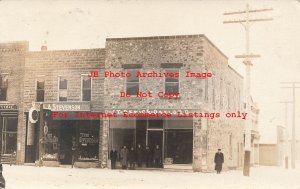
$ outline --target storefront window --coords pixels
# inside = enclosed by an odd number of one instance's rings
[[[57,120],[52,122],[50,126],[48,126],[48,132],[46,135],[44,160],[53,160],[58,161],[62,164],[71,164],[74,157],[74,161],[93,161],[98,160],[99,142],[99,121],[95,120]]]
[[[1,74],[0,77],[0,101],[5,101],[7,100],[7,96],[8,80],[8,75],[4,74]]]
[[[85,125],[79,126],[78,143],[78,160],[81,161],[91,161],[96,160],[98,159],[99,141],[99,125],[93,124],[91,125]]]
[[[193,131],[193,119],[148,119],[116,120],[110,119],[110,133],[109,150],[116,149],[119,153],[124,145],[129,149],[132,145],[135,149],[139,143],[144,149],[148,145],[152,153],[156,145],[159,145],[163,152],[163,161],[166,162],[176,164],[188,164],[192,163]],[[150,159],[151,159],[153,154],[150,154]]]
[[[135,119],[117,120],[112,120],[114,119],[110,120],[110,149],[108,150],[115,149],[119,152],[124,145],[128,148],[132,147],[131,146],[135,147],[136,140],[135,136],[136,130],[136,121]]]
[[[16,153],[17,149],[17,133],[18,119],[15,117],[4,117],[3,121],[2,134],[2,154],[11,154]]]

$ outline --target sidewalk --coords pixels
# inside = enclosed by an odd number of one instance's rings
[[[52,167],[17,166],[4,165],[4,170],[3,174],[6,180],[7,189],[56,189],[60,188],[65,189],[197,189],[201,188],[218,189],[300,189],[300,167],[294,170],[289,170],[279,167],[257,167],[251,168],[251,177],[244,177],[241,171],[228,171],[218,175],[214,173],[174,172],[158,170],[121,170],[99,169],[90,168],[88,169]]]

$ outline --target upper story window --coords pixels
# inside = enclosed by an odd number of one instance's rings
[[[126,78],[126,93],[132,95],[137,95],[137,94],[139,91],[139,77],[136,77],[137,73],[140,70],[138,69],[127,69],[126,71],[128,74],[129,72],[131,76]]]
[[[36,101],[39,102],[44,102],[45,90],[45,78],[43,77],[38,77],[36,81]]]
[[[223,107],[223,95],[224,97],[223,88],[223,84],[224,82],[222,78],[220,80],[220,90],[219,88],[220,92],[220,109],[224,108]]]
[[[1,74],[0,77],[0,101],[7,101],[7,97],[8,81],[8,74]]]
[[[83,75],[81,76],[82,88],[82,101],[91,101],[91,77],[86,76],[88,75]]]
[[[61,76],[59,76],[59,93],[58,98],[59,96],[59,101],[67,101],[68,93],[68,83],[67,79]]]
[[[171,73],[173,74],[169,74],[169,77],[165,77],[165,92],[172,92],[179,93],[179,77],[175,77],[177,74],[177,76],[179,76],[179,69],[166,69],[165,72],[167,73]],[[174,76],[174,77],[170,77],[172,76],[170,75]]]
[[[229,112],[231,109],[231,96],[230,85],[228,85],[227,88],[227,108]]]
[[[209,86],[208,88],[209,83],[208,85],[208,80],[209,79],[205,78],[205,102],[208,102],[208,94]],[[208,70],[205,66],[205,71],[208,72]]]
[[[212,81],[212,105],[214,110],[216,107],[216,91],[215,93],[216,89],[215,78],[213,78]]]

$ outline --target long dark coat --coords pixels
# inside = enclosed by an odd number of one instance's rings
[[[222,170],[222,165],[224,162],[224,156],[222,152],[217,152],[215,155],[214,160],[215,166],[215,170],[220,171]]]
[[[136,154],[135,150],[131,150],[131,148],[128,152],[128,161],[131,162],[135,162],[136,160]]]
[[[137,163],[140,164],[142,163],[143,159],[143,151],[142,147],[138,147],[136,150]]]
[[[113,151],[112,149],[110,152],[110,157],[111,161],[115,161],[114,162],[117,160],[118,154],[116,150]]]

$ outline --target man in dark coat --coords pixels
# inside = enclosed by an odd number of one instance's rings
[[[222,169],[222,165],[224,162],[224,156],[222,152],[221,153],[221,149],[218,149],[218,151],[215,155],[214,160],[215,165],[215,169],[217,172],[217,174],[221,174],[220,173]]]
[[[156,145],[155,149],[154,150],[153,156],[154,162],[154,164],[156,168],[161,168],[162,166],[162,159],[161,155],[162,157],[162,152],[159,145]]]
[[[118,155],[117,151],[114,149],[110,151],[110,155],[111,165],[111,169],[116,169],[116,163]]]
[[[149,146],[146,146],[146,148],[144,152],[144,156],[146,164],[146,167],[150,167],[151,166],[152,158],[152,153]]]
[[[128,153],[129,168],[129,169],[134,170],[135,168],[136,154],[136,153],[133,147],[132,146]]]
[[[143,158],[143,150],[141,144],[138,144],[136,151],[137,159],[137,163],[138,167],[141,167],[142,166]]]

